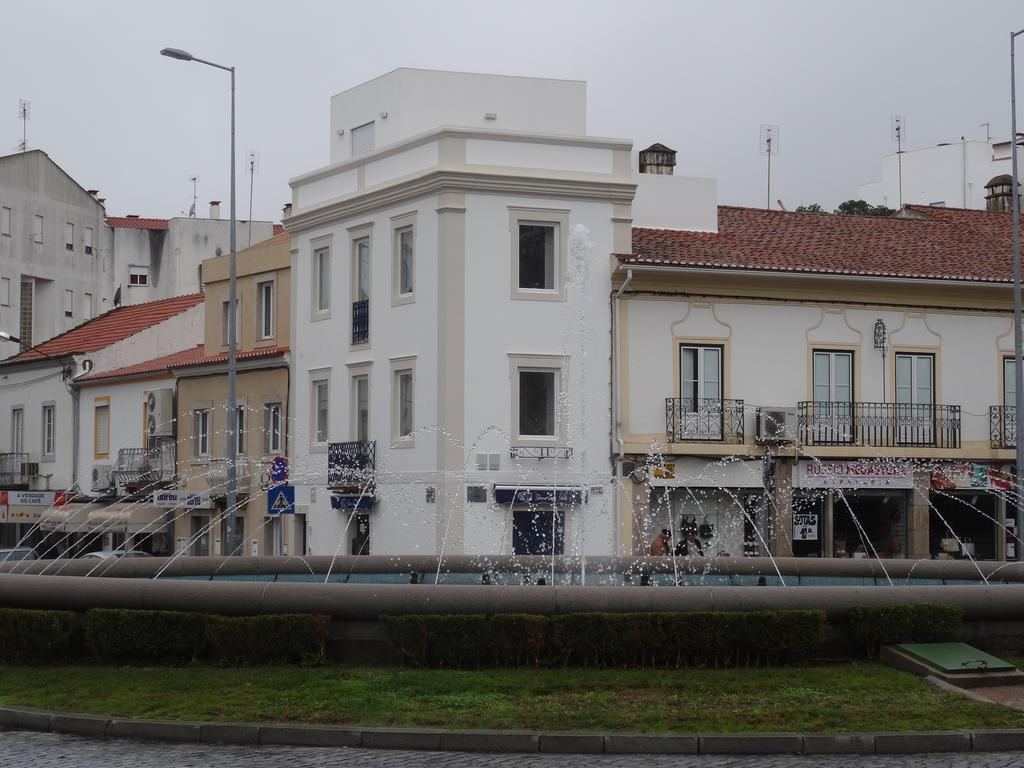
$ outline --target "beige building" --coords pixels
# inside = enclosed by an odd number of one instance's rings
[[[287,457],[289,381],[290,307],[290,236],[285,233],[240,252],[237,258],[238,336],[237,394],[239,429],[237,438],[239,504],[236,521],[243,532],[244,554],[302,554],[306,552],[304,518],[290,513],[268,515],[267,490],[271,484],[270,467],[276,457]],[[204,261],[205,312],[204,343],[173,368],[177,377],[178,470],[179,488],[194,494],[189,514],[177,517],[174,532],[176,550],[199,556],[225,554],[227,468],[225,461],[230,436],[227,429],[227,381],[228,255]]]

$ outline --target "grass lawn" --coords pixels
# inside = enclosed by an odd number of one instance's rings
[[[498,670],[468,671],[338,667],[271,667],[242,669],[195,666],[179,668],[53,667],[0,667],[0,703],[106,715],[193,720],[302,722],[367,726],[410,726],[461,729],[508,729],[679,732],[797,731],[830,732],[1024,727],[1024,713],[947,694],[909,675],[873,663],[841,666],[738,670]]]

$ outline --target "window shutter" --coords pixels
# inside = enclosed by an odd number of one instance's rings
[[[355,128],[351,129],[352,156],[357,157],[371,152],[375,146],[375,122],[371,122]]]

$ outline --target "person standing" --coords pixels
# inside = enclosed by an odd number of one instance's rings
[[[659,535],[652,540],[649,551],[650,556],[666,556],[671,555],[670,541],[671,539],[671,531],[668,529],[662,529]]]

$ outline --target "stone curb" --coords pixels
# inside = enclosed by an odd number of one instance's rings
[[[455,731],[424,729],[352,728],[296,724],[274,724],[198,722],[112,718],[82,714],[53,712],[28,708],[0,707],[0,729],[41,731],[99,738],[115,738],[216,744],[297,746],[437,751],[584,754],[817,754],[901,754],[1024,751],[1024,729],[856,734],[720,734],[677,735],[514,732],[508,731]]]

